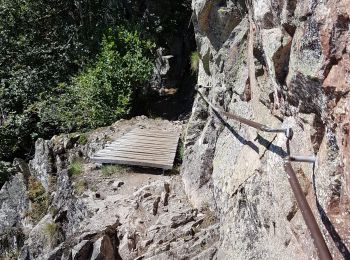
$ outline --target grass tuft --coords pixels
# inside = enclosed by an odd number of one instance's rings
[[[118,172],[122,172],[126,170],[126,167],[121,165],[103,165],[102,169],[102,173],[103,175],[108,177],[113,175]]]
[[[83,163],[79,160],[75,160],[73,161],[72,161],[68,169],[68,173],[69,177],[79,176],[83,171]]]
[[[81,133],[78,141],[80,143],[78,144],[85,145],[86,145],[88,141],[88,137],[86,133]]]
[[[57,224],[53,222],[49,222],[51,223],[47,223],[43,228],[43,234],[47,236],[47,237],[51,237],[55,236],[56,233],[58,228]]]
[[[79,195],[83,194],[84,191],[88,188],[88,184],[86,180],[84,178],[83,180],[79,180],[75,185],[76,194]]]
[[[52,248],[56,246],[58,239],[58,231],[59,231],[57,223],[51,222],[46,224],[45,225],[42,230],[43,234],[45,235],[48,240],[49,244]]]
[[[191,53],[190,61],[191,69],[192,73],[194,73],[198,72],[200,59],[200,55],[198,51],[196,51]]]

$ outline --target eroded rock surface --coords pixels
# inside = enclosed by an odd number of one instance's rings
[[[197,45],[201,58],[198,75],[198,84],[204,87],[202,91],[213,104],[223,110],[274,127],[293,127],[294,137],[291,142],[291,153],[299,155],[317,155],[316,167],[303,163],[292,163],[325,237],[334,259],[348,259],[350,244],[349,226],[350,222],[349,194],[349,119],[350,91],[349,56],[350,39],[349,28],[350,2],[346,0],[334,1],[278,1],[272,0],[230,1],[192,0]],[[316,251],[296,203],[283,168],[283,159],[286,155],[286,137],[282,134],[263,133],[223,116],[224,122],[218,118],[203,100],[197,97],[187,129],[185,145],[186,149],[182,172],[185,188],[191,202],[197,207],[208,205],[216,213],[220,223],[219,249],[213,258],[218,259],[317,259]]]
[[[183,188],[181,177],[174,171],[165,173],[160,170],[117,166],[107,166],[97,165],[89,162],[89,156],[111,141],[136,127],[181,130],[184,122],[170,122],[162,120],[152,120],[145,117],[139,117],[131,120],[122,120],[109,127],[98,129],[90,133],[55,136],[50,140],[39,139],[36,144],[36,153],[33,160],[28,165],[23,161],[18,160],[18,173],[0,191],[0,222],[1,240],[0,255],[4,257],[17,257],[21,259],[130,259],[171,259],[188,258],[204,254],[198,259],[206,259],[206,255],[215,253],[217,249],[216,244],[219,238],[219,230],[216,217],[207,207],[199,211],[190,204]]]

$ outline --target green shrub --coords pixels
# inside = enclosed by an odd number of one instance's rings
[[[194,73],[198,72],[200,59],[200,55],[198,51],[194,51],[196,52],[192,52],[191,55],[190,62],[191,62],[190,66],[191,64],[191,69],[192,73]]]
[[[81,133],[83,134],[80,134],[78,142],[80,143],[78,144],[85,145],[86,145],[88,141],[88,137],[86,133]]]
[[[147,40],[142,40],[140,33],[136,30],[129,30],[124,27],[119,26],[114,30],[110,30],[103,38],[101,45],[101,50],[94,63],[72,79],[70,84],[61,84],[58,91],[60,94],[55,97],[49,96],[42,102],[38,104],[38,111],[40,118],[40,127],[46,131],[50,131],[58,127],[61,132],[66,132],[90,129],[110,124],[123,117],[128,115],[133,104],[133,96],[137,90],[143,87],[148,81],[153,70],[153,63],[149,57],[154,46],[153,43]]]
[[[0,190],[1,188],[5,182],[9,180],[10,176],[14,174],[15,172],[14,168],[12,167],[10,163],[8,163],[0,161]]]
[[[68,168],[68,173],[69,177],[72,177],[80,175],[83,171],[83,163],[79,160],[75,160],[71,162]]]

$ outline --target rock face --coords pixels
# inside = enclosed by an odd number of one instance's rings
[[[144,128],[151,127],[161,129],[182,129],[182,122],[170,122],[162,120],[151,120],[143,117],[129,120],[122,120],[109,127],[104,128],[85,134],[76,134],[55,136],[50,140],[39,139],[36,143],[36,152],[33,160],[27,164],[21,160],[16,160],[18,172],[0,191],[0,258],[17,258],[22,260],[51,259],[73,259],[90,260],[103,259],[111,260],[126,259],[182,259],[194,257],[205,259],[217,251],[217,242],[219,238],[219,228],[214,214],[207,207],[199,211],[190,204],[184,191],[180,175],[164,175],[161,170],[96,165],[89,162],[89,156],[109,142],[136,127]]]
[[[346,0],[332,1],[277,1],[273,0],[231,1],[193,0],[192,4],[197,46],[201,57],[198,74],[198,84],[202,86],[204,95],[216,106],[225,111],[274,127],[293,127],[294,135],[289,146],[293,155],[317,155],[315,167],[305,163],[293,163],[294,169],[320,226],[334,259],[349,259],[350,239],[349,227],[350,221],[349,128],[350,82],[349,65],[350,35],[349,28],[350,2]],[[231,119],[218,117],[199,96],[194,105],[191,118],[186,131],[185,154],[182,169],[182,176],[189,199],[198,208],[208,205],[216,212],[220,223],[219,249],[210,259],[317,259],[317,254],[290,187],[283,166],[283,159],[286,155],[286,137],[282,134],[263,133]]]

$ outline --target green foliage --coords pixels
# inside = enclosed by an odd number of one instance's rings
[[[0,146],[0,160],[11,162],[14,157],[31,158],[33,151],[34,142],[38,137],[47,138],[62,132],[84,131],[88,129],[109,124],[119,118],[128,116],[130,111],[137,102],[135,93],[139,92],[147,83],[152,71],[152,51],[155,46],[152,42],[167,47],[169,39],[183,33],[182,29],[188,26],[191,14],[190,1],[158,1],[154,0],[116,1],[112,4],[108,1],[79,0],[71,1],[58,0],[54,1],[14,0],[3,0],[0,4]],[[0,186],[8,176],[0,169]]]
[[[200,55],[199,52],[195,51],[196,52],[193,52],[192,51],[190,60],[191,64],[191,69],[192,73],[194,73],[198,72],[200,59]]]
[[[149,40],[142,40],[138,31],[134,30],[128,30],[124,27],[119,26],[114,30],[109,30],[107,35],[103,38],[101,46],[101,51],[97,57],[96,62],[89,67],[84,71],[72,79],[71,85],[61,84],[60,87],[63,93],[55,98],[48,98],[40,104],[39,108],[40,126],[43,128],[51,126],[51,129],[60,128],[60,132],[67,132],[75,130],[82,130],[89,129],[110,124],[118,119],[127,116],[132,105],[132,97],[137,88],[143,87],[149,79],[153,68],[153,64],[149,57],[154,46]],[[49,132],[53,130],[48,129]]]
[[[12,167],[10,163],[8,163],[0,161],[0,187],[2,187],[4,183],[8,180],[10,176],[14,174],[15,172],[14,168]]]
[[[83,134],[80,134],[78,142],[79,142],[79,144],[83,145],[87,144],[88,140],[88,137],[86,133],[81,133]]]
[[[119,165],[103,165],[102,169],[102,173],[103,175],[108,177],[113,175],[114,174],[118,172],[123,172],[125,170],[125,166]]]
[[[76,160],[72,161],[68,168],[68,175],[71,177],[77,176],[82,174],[81,173],[83,172],[83,163],[79,160]]]

